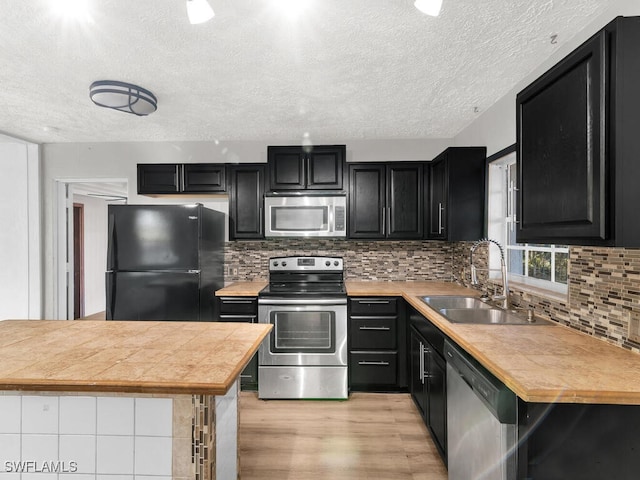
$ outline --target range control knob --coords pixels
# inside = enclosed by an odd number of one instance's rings
[[[335,260],[337,261],[334,261],[334,266],[336,266],[336,268],[339,264],[339,261]]]
[[[282,263],[283,268],[284,266],[285,268],[287,264],[284,260]]]
[[[330,266],[331,263],[328,259],[325,263],[326,266]]]
[[[279,263],[278,261],[274,261],[273,264],[274,267],[277,267]]]

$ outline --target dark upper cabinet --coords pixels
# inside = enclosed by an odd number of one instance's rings
[[[264,238],[263,207],[266,164],[244,164],[228,166],[229,176],[229,236],[231,240],[238,239],[259,239]]]
[[[439,154],[429,165],[429,175],[427,229],[426,237],[433,240],[464,241],[476,240],[484,236],[485,212],[485,179],[486,147],[452,147]]]
[[[196,193],[219,193],[226,192],[226,181],[225,177],[226,169],[225,165],[219,164],[183,164],[183,180],[182,191]]]
[[[226,167],[222,164],[212,164],[205,163],[201,164],[137,164],[138,194],[201,193],[226,193],[226,182],[225,177]]]
[[[640,44],[640,17],[618,17],[517,95],[517,103],[518,242],[551,243],[640,247],[640,226],[636,212],[640,199],[640,161],[640,144],[637,140],[640,120],[640,57],[637,50]]]
[[[399,162],[395,163],[385,163],[349,164],[349,238],[385,239],[419,239],[423,237],[423,223],[424,167],[422,162]]]
[[[182,182],[180,165],[174,164],[137,164],[138,194],[155,194],[180,193],[180,187]]]
[[[345,145],[331,145],[329,146],[272,146],[268,147],[269,185],[270,191],[293,190],[343,190],[344,184],[343,179],[344,173]]]
[[[386,204],[386,164],[349,164],[349,228],[348,237],[353,238],[381,239],[386,237],[384,229]]]

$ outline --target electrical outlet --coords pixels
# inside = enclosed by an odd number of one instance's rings
[[[237,276],[238,274],[238,269],[237,267],[229,266],[227,270],[227,275],[230,276]]]
[[[629,312],[628,335],[629,339],[633,341],[640,342],[640,314],[633,312]]]

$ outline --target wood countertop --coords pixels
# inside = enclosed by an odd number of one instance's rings
[[[640,406],[640,355],[559,324],[541,325],[475,325],[451,323],[436,311],[427,306],[419,297],[431,295],[478,295],[477,291],[446,282],[369,282],[347,281],[346,286],[349,296],[401,296],[454,341],[474,357],[521,398],[528,402],[555,403],[631,404]]]
[[[225,395],[257,350],[261,342],[271,329],[271,325],[238,323],[198,322],[13,320],[0,321],[0,390],[102,392]]]
[[[255,281],[253,282],[236,282],[221,289],[215,292],[215,296],[257,296],[260,291],[265,287],[266,287],[268,282],[264,281]]]

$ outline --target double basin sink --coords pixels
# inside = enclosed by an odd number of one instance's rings
[[[546,320],[536,319],[536,317],[524,315],[492,306],[475,297],[467,296],[428,296],[421,298],[423,302],[440,313],[448,320],[453,323],[496,325],[546,325],[550,324]]]

